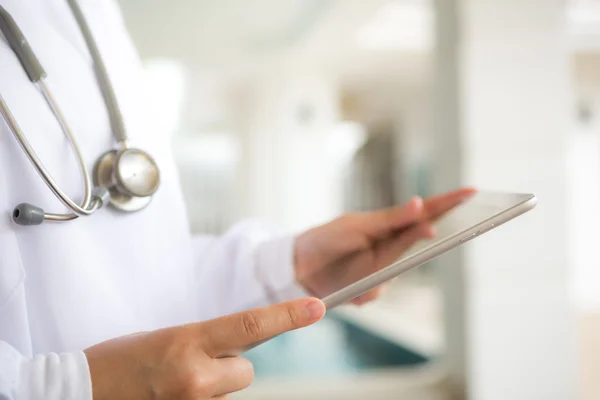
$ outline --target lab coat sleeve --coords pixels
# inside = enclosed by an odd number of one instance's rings
[[[237,224],[223,235],[218,237],[204,235],[195,237],[195,250],[201,279],[205,279],[213,283],[210,307],[203,307],[203,316],[208,312],[213,312],[212,317],[302,297],[309,296],[308,292],[299,285],[295,278],[294,250],[295,236],[282,233],[275,226],[260,220],[248,220]]]
[[[83,352],[39,355],[33,358],[27,358],[5,342],[0,341],[0,400],[92,400],[92,386],[87,361]]]

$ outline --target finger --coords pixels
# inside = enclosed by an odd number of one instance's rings
[[[471,197],[476,193],[476,190],[472,188],[463,188],[458,190],[429,198],[424,201],[424,212],[429,219],[434,219],[442,215],[454,207]]]
[[[249,360],[239,357],[227,357],[229,358],[215,359],[214,362],[214,366],[217,378],[217,382],[213,396],[217,397],[222,396],[242,390],[250,386],[254,378],[254,369],[252,364]]]
[[[308,326],[321,319],[325,314],[325,306],[319,299],[310,298],[308,299],[300,299],[262,308],[241,312],[198,324],[199,334],[205,350],[209,356],[215,357],[225,352],[238,349],[260,341],[274,337],[285,332]]]
[[[359,229],[370,238],[375,239],[380,239],[390,235],[393,231],[407,227],[419,220],[423,217],[423,211],[424,205],[423,200],[419,197],[415,197],[405,205],[376,211],[359,214]]]
[[[440,217],[448,211],[460,204],[467,199],[473,196],[477,191],[473,188],[462,188],[455,191],[425,199],[423,207],[427,219],[434,220]]]
[[[425,222],[404,231],[397,235],[387,240],[382,241],[378,243],[375,249],[375,264],[378,269],[385,267],[394,262],[420,240],[433,238],[436,234],[433,224]]]
[[[408,229],[397,235],[386,240],[380,242],[375,249],[374,269],[367,272],[371,274],[382,268],[386,267],[395,261],[412,246],[420,240],[431,238],[435,237],[435,231],[432,224],[425,222]],[[354,304],[359,305],[367,303],[376,299],[381,296],[386,287],[384,284],[367,292],[350,301]]]
[[[368,303],[377,299],[384,293],[387,288],[388,284],[384,284],[363,294],[355,298],[351,302],[356,305],[362,305]]]

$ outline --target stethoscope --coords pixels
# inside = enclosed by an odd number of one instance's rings
[[[147,153],[141,150],[127,147],[127,134],[120,109],[103,61],[84,16],[76,0],[67,0],[69,5],[86,43],[94,64],[96,76],[106,104],[110,118],[112,131],[119,148],[110,150],[100,156],[95,164],[93,172],[93,184],[76,141],[44,79],[47,75],[12,16],[0,5],[0,29],[22,65],[31,82],[38,88],[57,120],[67,140],[74,151],[83,180],[84,194],[81,204],[74,202],[58,185],[37,155],[19,126],[1,95],[0,96],[0,112],[17,140],[31,162],[44,181],[52,191],[72,212],[64,214],[46,213],[42,208],[26,203],[21,203],[14,208],[12,218],[18,225],[38,225],[45,221],[67,221],[90,215],[103,206],[109,204],[120,211],[131,212],[141,210],[149,204],[160,183],[160,172],[155,160]]]

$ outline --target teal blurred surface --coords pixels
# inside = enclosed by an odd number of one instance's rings
[[[324,320],[310,327],[282,335],[248,352],[244,356],[253,362],[257,379],[264,377],[277,377],[288,376],[292,377],[335,376],[375,369],[423,364],[428,361],[425,357],[397,344],[388,341],[363,329],[342,320],[337,317],[327,316]]]

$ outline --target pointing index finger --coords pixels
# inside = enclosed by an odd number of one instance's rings
[[[242,348],[260,341],[266,340],[286,332],[308,326],[320,320],[325,314],[325,306],[318,298],[296,300],[266,307],[242,312],[226,316],[199,324],[199,328],[201,337],[200,341],[205,352],[211,357],[216,357],[224,353]]]

